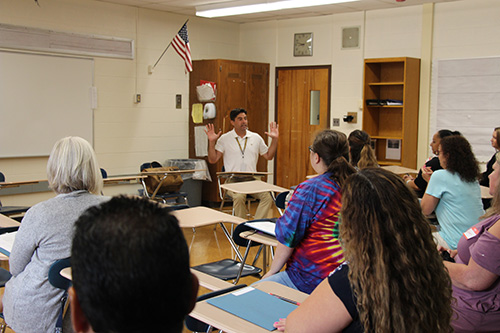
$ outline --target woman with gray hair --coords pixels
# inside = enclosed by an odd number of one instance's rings
[[[103,183],[101,174],[93,148],[87,141],[79,137],[67,137],[60,140],[54,145],[47,164],[47,172],[49,187],[58,195],[48,200],[37,204],[28,210],[17,233],[9,260],[12,277],[6,285],[5,292],[2,302],[5,321],[15,332],[47,332],[55,330],[60,308],[60,300],[64,292],[50,285],[48,278],[49,267],[57,260],[70,256],[74,223],[83,211],[108,199],[100,195]]]

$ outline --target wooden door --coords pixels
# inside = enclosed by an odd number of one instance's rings
[[[279,125],[280,136],[275,166],[275,174],[276,184],[286,188],[296,185],[305,180],[307,175],[316,174],[310,164],[308,147],[312,144],[315,134],[321,130],[328,128],[329,122],[331,66],[322,66],[320,67],[292,68],[277,68],[276,73],[277,80],[276,97],[276,118]],[[311,91],[319,91],[319,124],[311,126],[310,115]]]

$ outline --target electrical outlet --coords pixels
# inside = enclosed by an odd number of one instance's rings
[[[176,107],[177,109],[181,109],[182,107],[182,95],[178,94],[176,96]]]
[[[338,118],[333,118],[332,126],[340,126],[340,119]]]

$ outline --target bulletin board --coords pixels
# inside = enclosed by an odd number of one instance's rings
[[[459,130],[471,144],[477,159],[481,162],[487,162],[495,152],[491,145],[490,141],[494,128],[500,126],[500,57],[489,57],[483,58],[437,60],[433,62],[430,123],[430,137],[439,129]]]
[[[92,59],[0,51],[0,158],[13,157],[45,156],[49,155],[53,145],[58,140],[66,136],[80,136],[93,144],[93,113],[92,104],[96,104],[92,94],[94,63]]]

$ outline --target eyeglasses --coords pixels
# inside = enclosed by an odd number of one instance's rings
[[[313,151],[312,146],[310,146],[308,147],[309,151],[314,153],[314,149]]]

